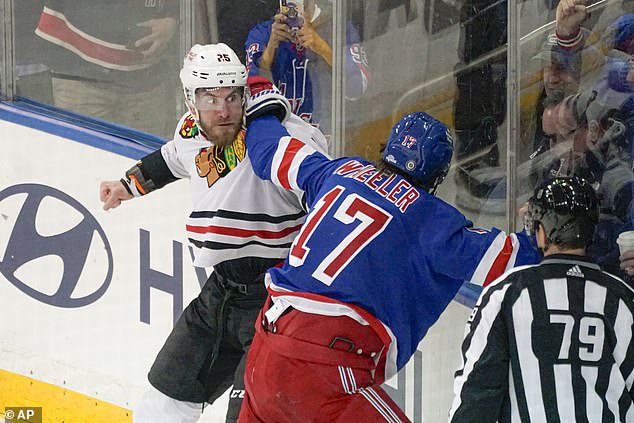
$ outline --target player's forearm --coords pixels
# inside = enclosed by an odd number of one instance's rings
[[[256,175],[262,179],[269,180],[279,185],[279,181],[274,181],[272,177],[272,169],[274,166],[274,160],[280,139],[289,135],[287,131],[274,116],[263,116],[254,120],[248,127],[245,139],[247,146],[247,153],[250,158],[252,167]]]
[[[161,188],[167,184],[178,179],[172,173],[165,162],[160,149],[144,157],[140,160],[125,173],[125,177],[121,179],[121,181],[130,194],[136,197],[148,194],[150,192]]]

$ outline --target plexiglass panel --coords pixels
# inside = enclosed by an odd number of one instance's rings
[[[351,19],[360,26],[371,76],[365,96],[355,102],[346,103],[347,152],[377,159],[380,146],[387,138],[391,128],[404,114],[414,111],[425,111],[446,123],[453,129],[456,136],[452,170],[439,190],[439,196],[455,204],[481,226],[504,225],[505,201],[505,190],[501,182],[504,170],[504,128],[506,87],[505,80],[506,3],[493,4],[477,4],[468,0],[464,4],[438,0],[439,1],[398,1],[358,2],[358,7],[350,7]]]
[[[177,116],[178,70],[180,63],[179,42],[180,2],[172,0],[107,1],[95,0],[81,1],[57,0],[37,1],[14,1],[16,37],[15,68],[17,81],[16,94],[85,115],[163,136],[169,136]]]
[[[579,6],[574,10],[561,4],[540,4],[541,10],[535,17],[544,27],[537,30],[522,23],[521,122],[521,152],[518,170],[518,202],[526,198],[536,186],[552,177],[576,175],[589,180],[598,192],[601,204],[601,213],[590,255],[612,273],[626,277],[619,267],[616,239],[619,233],[632,228],[631,213],[632,187],[632,140],[634,72],[631,71],[634,48],[634,3],[625,1],[606,1],[593,4],[587,7]]]

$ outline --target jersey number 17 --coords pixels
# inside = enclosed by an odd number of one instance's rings
[[[344,268],[374,239],[386,228],[392,218],[392,215],[373,203],[355,193],[347,195],[332,216],[343,223],[349,225],[358,220],[359,224],[351,228],[350,232],[327,256],[314,271],[312,276],[323,283],[329,286]],[[295,267],[302,266],[311,249],[307,245],[312,235],[318,228],[337,200],[344,194],[345,188],[341,186],[336,186],[318,200],[290,249],[289,264]]]

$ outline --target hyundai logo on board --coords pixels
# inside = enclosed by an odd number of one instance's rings
[[[58,307],[73,308],[85,306],[98,300],[107,290],[112,279],[113,269],[113,258],[111,248],[104,231],[91,213],[79,202],[64,192],[48,186],[37,184],[19,184],[0,191],[0,209],[2,213],[1,229],[5,234],[3,238],[8,240],[4,246],[0,246],[0,273],[17,288],[38,301]]]

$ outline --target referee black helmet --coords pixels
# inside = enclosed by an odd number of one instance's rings
[[[528,211],[525,217],[525,228],[529,234],[537,230],[539,224],[543,225],[549,243],[557,245],[566,245],[572,248],[586,247],[591,243],[599,215],[599,207],[596,192],[588,182],[577,176],[570,177],[558,177],[543,184],[535,190],[534,194],[529,201]]]

